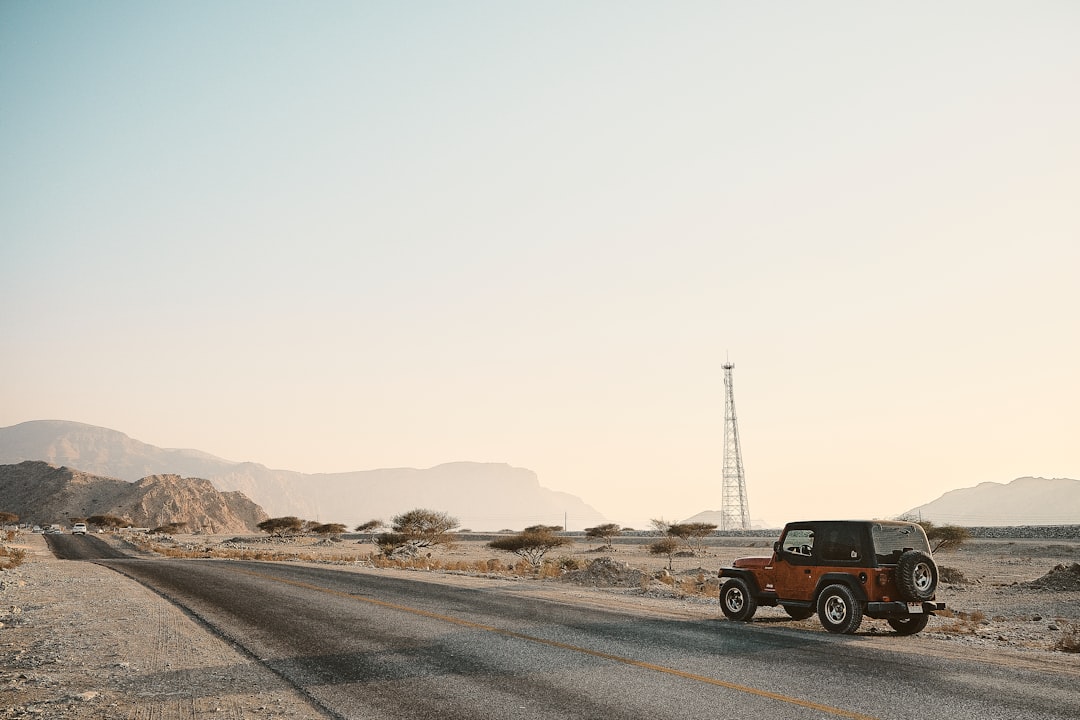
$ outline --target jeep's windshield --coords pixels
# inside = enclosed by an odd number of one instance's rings
[[[895,564],[903,552],[908,549],[918,550],[930,554],[930,549],[925,534],[918,525],[903,525],[881,524],[875,523],[872,527],[872,534],[877,562],[881,564]]]

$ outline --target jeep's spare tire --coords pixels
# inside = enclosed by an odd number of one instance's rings
[[[932,558],[924,552],[915,550],[909,550],[901,555],[897,564],[897,584],[903,599],[910,601],[925,601],[933,598],[938,584],[938,570]]]

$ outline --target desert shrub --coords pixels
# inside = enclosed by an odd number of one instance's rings
[[[299,534],[303,529],[305,524],[303,520],[294,516],[284,516],[286,517],[272,518],[258,523],[257,527],[272,536],[283,537],[289,535]]]
[[[612,523],[608,523],[595,527],[586,529],[585,532],[587,538],[599,539],[604,542],[604,548],[613,551],[612,544],[612,539],[622,534],[622,530],[619,525]]]
[[[955,621],[940,628],[942,632],[954,634],[974,634],[986,619],[985,613],[980,610],[975,610],[970,612],[960,611],[956,611],[947,608],[937,612],[937,616],[954,620]]]
[[[20,548],[10,548],[0,546],[0,571],[11,569],[20,565],[25,561],[26,555],[26,551]]]
[[[1063,652],[1080,653],[1080,625],[1076,624],[1071,624],[1065,628],[1062,636],[1054,646],[1054,649]]]
[[[553,578],[561,575],[561,569],[557,563],[550,561],[544,561],[537,570],[537,577],[542,578]]]
[[[496,539],[487,544],[490,548],[515,554],[527,561],[533,566],[537,567],[542,565],[546,553],[556,548],[571,544],[570,538],[555,534],[561,529],[557,526],[550,526],[536,525],[525,529],[520,533]]]
[[[958,569],[945,566],[939,566],[939,579],[942,583],[953,584],[964,584],[968,582],[966,576]]]
[[[453,547],[451,531],[459,525],[458,520],[444,512],[425,509],[415,509],[392,518],[392,533],[385,533],[381,536],[394,536],[399,544],[408,543],[420,548],[441,545]]]
[[[964,527],[949,525],[936,526],[933,522],[926,520],[917,522],[923,529],[929,542],[933,545],[932,552],[936,553],[940,550],[957,548],[965,543],[970,537],[970,531]]]
[[[678,581],[677,588],[681,594],[688,595],[692,595],[696,594],[697,586],[695,579],[691,577],[683,577]]]

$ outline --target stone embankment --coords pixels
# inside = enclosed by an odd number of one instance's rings
[[[1080,539],[1080,524],[1073,525],[1035,525],[1013,526],[971,526],[966,528],[972,538],[991,539],[1040,539],[1053,540]],[[720,537],[779,537],[781,529],[763,529],[716,531],[713,536]]]
[[[967,527],[972,538],[995,539],[1040,539],[1053,540],[1080,539],[1080,525],[1045,525],[1047,526]]]

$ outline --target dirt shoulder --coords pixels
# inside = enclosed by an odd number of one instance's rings
[[[303,719],[325,716],[289,685],[252,658],[215,635],[167,601],[116,572],[89,562],[55,560],[40,535],[23,536],[16,542],[29,552],[25,563],[0,575],[0,718],[171,720],[202,718],[237,720],[246,718]]]
[[[55,560],[40,535],[23,535],[15,542],[29,553],[23,565],[0,573],[0,718],[48,717],[56,719],[303,718],[321,717],[319,711],[276,675],[160,597],[118,573],[93,563]],[[767,540],[713,545],[696,557],[676,558],[667,574],[667,559],[648,555],[640,542],[622,542],[605,551],[583,543],[563,553],[583,567],[600,558],[609,558],[574,576],[539,580],[505,570],[513,558],[490,550],[483,541],[469,541],[431,552],[429,566],[504,566],[503,572],[378,568],[365,560],[372,547],[352,540],[335,543],[307,539],[273,544],[262,538],[176,537],[175,547],[272,548],[291,562],[329,564],[348,572],[423,576],[424,580],[486,589],[655,617],[722,622],[715,596],[709,594],[718,568],[741,556],[766,553]],[[973,653],[996,665],[1031,668],[1080,679],[1080,655],[1052,649],[1080,624],[1080,590],[1039,588],[1038,581],[1080,559],[1078,543],[985,542],[937,555],[938,564],[954,573],[938,594],[950,606],[950,617],[935,617],[923,634],[897,638],[883,621],[866,620],[860,631],[860,642],[896,652],[970,659]],[[771,632],[824,632],[815,618],[795,623],[781,610],[761,607],[754,621]]]

